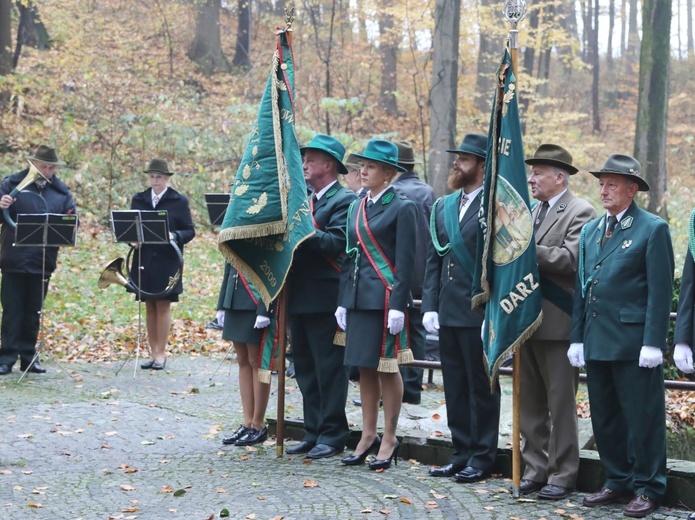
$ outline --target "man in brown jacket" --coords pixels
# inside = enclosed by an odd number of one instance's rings
[[[533,157],[525,161],[532,166],[528,180],[533,197],[539,202],[533,211],[534,231],[543,300],[543,323],[523,348],[521,355],[521,433],[523,442],[521,453],[526,467],[519,491],[525,495],[539,490],[538,498],[556,500],[566,498],[575,486],[579,463],[576,400],[578,370],[570,365],[567,355],[571,327],[572,301],[576,278],[580,233],[583,225],[596,217],[596,211],[588,202],[573,195],[568,188],[570,176],[578,171],[572,164],[572,156],[561,146],[550,144],[541,144]]]

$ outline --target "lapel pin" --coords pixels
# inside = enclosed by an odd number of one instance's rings
[[[621,249],[626,249],[631,246],[632,242],[632,240],[624,240],[621,246],[623,248]]]

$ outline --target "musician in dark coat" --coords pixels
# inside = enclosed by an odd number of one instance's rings
[[[571,342],[568,357],[573,366],[580,367],[586,363],[587,381],[593,431],[606,479],[602,490],[584,497],[582,504],[588,508],[630,500],[623,514],[633,517],[643,517],[657,509],[666,492],[666,434],[663,359],[668,334],[674,267],[673,252],[668,222],[638,207],[634,200],[638,191],[649,191],[649,184],[642,178],[640,162],[628,155],[612,154],[602,169],[589,172],[598,178],[602,203],[607,213],[583,226],[580,242],[578,278],[574,297]]]
[[[356,197],[354,193],[340,185],[337,175],[346,173],[347,169],[342,163],[345,147],[336,138],[323,134],[317,134],[308,145],[302,148],[304,176],[307,183],[312,189],[309,202],[316,234],[302,243],[296,252],[289,278],[289,321],[295,374],[303,399],[304,435],[302,442],[287,449],[288,454],[303,454],[312,459],[331,457],[343,451],[349,431],[345,410],[348,384],[347,369],[343,366],[344,348],[336,338],[337,327],[333,312],[337,304],[341,264],[345,255],[345,224],[348,207]]]
[[[483,315],[471,309],[471,296],[478,227],[477,219],[483,182],[487,152],[487,136],[469,133],[464,138],[458,150],[447,150],[457,155],[448,181],[449,188],[457,191],[438,200],[432,211],[431,232],[432,240],[429,246],[422,307],[424,327],[431,333],[439,332],[439,341],[448,423],[455,450],[447,466],[430,468],[429,475],[437,477],[453,477],[459,481],[468,483],[479,481],[490,474],[496,458],[500,409],[499,387],[491,393],[488,377],[484,366],[481,333]]]
[[[361,172],[362,184],[368,191],[367,196],[354,202],[348,212],[347,249],[349,257],[346,261],[340,304],[335,314],[339,325],[347,330],[347,342],[345,355],[345,365],[359,367],[363,423],[362,435],[353,456],[344,458],[342,462],[347,465],[362,464],[370,453],[377,453],[377,459],[368,466],[374,470],[388,468],[397,458],[399,444],[396,437],[396,432],[404,385],[397,365],[412,362],[406,323],[408,310],[412,303],[410,291],[414,267],[417,226],[417,207],[413,202],[397,194],[391,184],[398,169],[398,148],[389,141],[372,139],[367,145],[363,154],[355,154],[364,161]],[[383,400],[384,420],[383,440],[378,438],[376,430],[380,396]]]
[[[398,146],[399,155],[398,164],[407,171],[398,174],[393,186],[397,193],[413,201],[418,206],[418,219],[415,266],[411,290],[413,298],[417,300],[422,300],[423,284],[427,254],[427,246],[430,242],[429,227],[429,219],[432,206],[435,200],[434,190],[422,180],[414,169],[416,162],[412,145],[404,140],[394,143]],[[409,311],[409,332],[414,359],[425,360],[426,332],[422,323],[422,314],[419,308],[411,307]],[[423,369],[403,365],[400,369],[404,385],[403,403],[420,404],[421,400]]]
[[[248,446],[265,442],[268,432],[265,423],[265,415],[270,392],[270,384],[259,380],[259,363],[261,346],[266,338],[265,334],[271,322],[273,311],[267,309],[259,294],[242,274],[226,262],[217,308],[224,311],[222,338],[233,342],[239,368],[239,388],[241,396],[244,421],[230,437],[223,439],[223,444],[233,444],[239,446]]]
[[[39,359],[34,359],[40,324],[40,315],[50,278],[56,267],[59,247],[46,247],[44,260],[44,248],[29,246],[15,247],[15,227],[6,221],[3,213],[0,217],[3,226],[0,235],[0,268],[2,272],[2,284],[0,295],[3,309],[2,316],[0,358],[0,375],[9,374],[19,355],[21,369],[36,373],[46,373],[45,369],[39,364]],[[14,198],[9,195],[29,173],[29,168],[6,178],[0,187],[0,209],[9,211],[9,217],[14,222],[18,213],[41,213],[74,214],[76,210],[70,189],[55,174],[57,168],[66,164],[59,160],[54,149],[42,144],[28,159],[43,176],[25,188]]]
[[[163,159],[153,159],[144,173],[148,174],[150,188],[133,196],[131,203],[131,210],[166,211],[169,229],[169,243],[159,244],[143,244],[138,251],[134,252],[130,271],[134,282],[143,291],[156,294],[162,292],[168,285],[170,281],[182,267],[182,262],[179,252],[183,255],[184,245],[194,238],[195,232],[187,198],[169,186],[169,180],[174,173],[169,170],[167,162]],[[177,302],[183,290],[181,276],[168,295],[154,299],[143,295],[142,300],[146,302],[146,320],[148,337],[151,351],[149,360],[141,365],[142,369],[160,370],[165,367],[166,359],[165,351],[171,326],[170,307],[171,302]]]

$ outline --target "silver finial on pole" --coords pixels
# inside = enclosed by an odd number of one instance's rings
[[[511,48],[515,49],[518,48],[518,38],[517,23],[523,20],[527,11],[527,7],[526,0],[505,0],[503,10],[503,14],[505,18],[512,26],[508,36]]]

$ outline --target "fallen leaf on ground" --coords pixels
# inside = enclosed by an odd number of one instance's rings
[[[126,491],[133,491],[137,489],[134,486],[130,485],[119,485],[120,489]]]
[[[313,480],[308,480],[310,481],[304,481],[304,487],[310,488],[317,487],[319,486],[318,482],[317,482]]]

